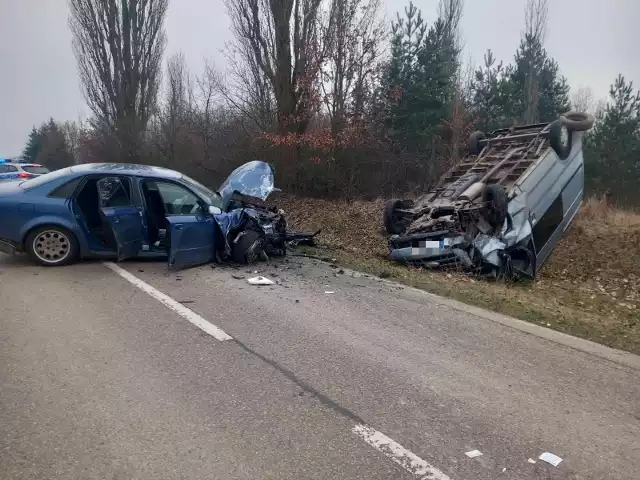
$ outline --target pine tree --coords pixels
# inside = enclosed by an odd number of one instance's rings
[[[429,29],[422,18],[421,13],[411,2],[405,10],[405,19],[398,16],[392,27],[391,55],[383,87],[386,94],[384,102],[387,124],[393,130],[395,138],[410,147],[423,147],[429,145],[439,132],[443,121],[449,118],[451,111],[450,106],[454,94],[459,52],[456,46],[452,30],[445,20],[439,18]]]
[[[34,126],[31,131],[28,138],[27,143],[23,151],[22,156],[25,159],[34,163],[42,147],[44,136],[43,126],[37,128]]]
[[[560,75],[558,63],[554,59],[549,57],[540,39],[533,35],[526,34],[522,40],[514,58],[514,64],[507,68],[509,107],[508,115],[516,121],[526,123],[549,122],[554,120],[559,115],[566,112],[570,109],[569,93],[570,89],[567,83],[566,78]]]
[[[605,110],[599,117],[594,130],[585,140],[585,171],[587,188],[594,193],[610,193],[615,202],[628,205],[640,205],[640,197],[638,190],[638,178],[640,178],[640,91],[635,91],[632,82],[628,82],[620,74],[610,89],[610,101]]]
[[[475,72],[470,86],[471,104],[471,112],[475,120],[477,129],[487,132],[503,127],[508,123],[509,85],[502,62],[496,64],[496,60],[490,49],[484,56],[484,66],[478,68]]]

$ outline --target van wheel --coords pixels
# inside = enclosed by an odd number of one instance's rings
[[[387,202],[385,206],[383,217],[383,221],[385,229],[388,234],[402,234],[405,230],[406,226],[402,214],[397,211],[403,208],[411,207],[413,202],[395,199]]]
[[[586,131],[592,128],[595,122],[595,117],[592,115],[587,113],[575,111],[570,111],[570,112],[563,114],[561,118],[563,118],[565,123],[570,131]]]
[[[495,233],[499,232],[508,216],[508,197],[506,191],[501,185],[491,184],[486,187],[483,194],[483,201],[487,204],[488,212],[486,220],[491,226],[494,232]]]
[[[550,144],[553,149],[561,160],[564,160],[568,158],[571,152],[572,146],[572,132],[567,121],[562,117],[551,123],[549,135]]]
[[[484,147],[480,142],[486,139],[486,135],[480,131],[476,131],[471,134],[469,138],[468,147],[468,153],[471,155],[479,155],[482,151]]]
[[[247,230],[240,233],[238,238],[232,246],[232,258],[235,263],[244,264],[248,264],[253,263],[259,260],[264,247],[264,239],[259,233],[253,230]]]
[[[28,234],[25,243],[25,249],[32,260],[43,266],[59,266],[71,264],[78,258],[79,250],[77,241],[73,233],[63,227],[55,226],[43,226],[35,229]]]

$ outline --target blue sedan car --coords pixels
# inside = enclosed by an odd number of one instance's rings
[[[204,263],[226,256],[244,263],[251,261],[267,246],[273,246],[278,238],[285,242],[286,223],[281,211],[257,210],[238,203],[237,195],[264,200],[275,190],[273,171],[267,163],[252,161],[236,169],[216,193],[177,171],[151,166],[128,164],[84,164],[55,171],[26,181],[0,183],[0,251],[6,253],[26,252],[35,262],[45,266],[65,265],[84,258],[111,258],[119,260],[141,256],[168,256],[169,265],[181,268]]]

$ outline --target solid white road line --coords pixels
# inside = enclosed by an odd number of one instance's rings
[[[352,428],[352,431],[370,445],[378,450],[386,456],[409,472],[419,477],[423,480],[452,480],[448,476],[419,457],[382,433],[365,424],[359,424]]]
[[[233,338],[221,329],[183,305],[130,273],[112,262],[104,262],[104,265],[123,278],[149,295],[157,300],[208,334],[220,341],[232,340]]]

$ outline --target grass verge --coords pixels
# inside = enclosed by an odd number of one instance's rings
[[[362,201],[352,202],[282,197],[276,201],[287,212],[292,224],[303,230],[323,229],[320,241],[331,248],[331,258],[342,265],[393,280],[473,305],[505,314],[612,347],[640,354],[640,237],[640,214],[616,209],[599,200],[588,200],[571,228],[563,238],[536,281],[508,285],[475,279],[457,272],[436,272],[410,268],[386,260],[386,238],[380,224],[383,201],[368,202]]]

